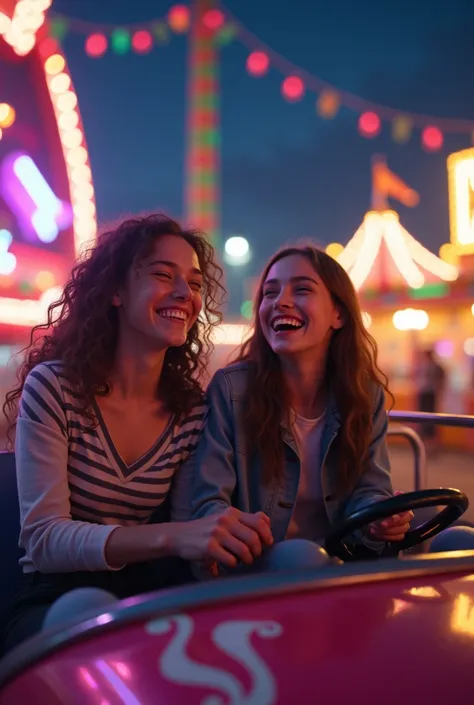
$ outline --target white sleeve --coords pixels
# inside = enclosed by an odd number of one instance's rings
[[[105,549],[108,538],[118,526],[95,524],[71,519],[70,494],[68,483],[68,445],[67,422],[62,391],[58,378],[49,364],[41,364],[32,370],[26,380],[22,395],[16,433],[15,452],[21,522],[20,545],[39,572],[45,573],[106,570],[111,568],[105,560]]]

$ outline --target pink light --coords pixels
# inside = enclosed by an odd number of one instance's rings
[[[282,94],[285,99],[290,102],[295,102],[300,100],[304,97],[305,89],[302,79],[296,76],[288,76],[283,82],[281,89]]]
[[[358,125],[360,134],[365,137],[370,139],[376,137],[380,133],[381,129],[381,121],[379,117],[376,113],[372,112],[366,112],[361,114],[359,118]]]
[[[218,9],[213,9],[206,12],[203,16],[202,21],[204,26],[208,29],[212,31],[217,31],[224,25],[225,19],[223,12]]]
[[[131,42],[133,50],[139,53],[144,54],[150,52],[153,46],[153,40],[151,34],[145,30],[141,30],[134,33]]]
[[[96,33],[88,36],[85,43],[85,50],[88,56],[92,58],[99,58],[105,54],[107,50],[108,44],[107,38],[104,34],[100,33]]]
[[[130,667],[126,664],[122,662],[116,662],[112,663],[113,667],[120,676],[125,679],[130,679],[131,677],[131,671]]]
[[[264,76],[267,72],[269,68],[270,63],[268,55],[263,52],[258,52],[258,51],[250,54],[247,59],[246,66],[248,73],[254,77],[260,77]]]
[[[422,145],[425,151],[432,152],[438,151],[442,148],[444,140],[442,132],[437,127],[433,126],[429,126],[424,128],[422,132]]]
[[[97,682],[93,677],[88,669],[80,666],[79,671],[79,675],[84,684],[89,688],[95,690],[98,688]]]
[[[51,55],[58,53],[58,43],[53,37],[48,37],[43,40],[39,43],[38,50],[40,55],[43,59],[47,59]]]
[[[449,358],[453,356],[454,350],[454,343],[449,340],[441,340],[436,342],[434,347],[436,354],[440,357],[445,358]]]

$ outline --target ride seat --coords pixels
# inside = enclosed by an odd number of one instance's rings
[[[0,628],[5,618],[5,614],[15,594],[19,590],[22,572],[18,562],[21,555],[18,543],[20,528],[20,518],[14,453],[0,452],[0,582]]]

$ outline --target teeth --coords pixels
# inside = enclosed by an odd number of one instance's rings
[[[161,316],[167,318],[174,318],[183,320],[187,320],[187,316],[186,312],[179,310],[169,309],[165,309],[167,310],[158,310],[157,313]]]
[[[296,329],[302,327],[303,323],[298,319],[291,317],[283,317],[275,320],[272,325],[273,329],[277,331],[283,326],[290,326]]]

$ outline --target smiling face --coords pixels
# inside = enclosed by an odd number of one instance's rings
[[[149,350],[165,350],[170,347],[179,347],[185,343],[189,331],[196,322],[202,306],[202,276],[196,251],[183,237],[172,235],[164,235],[156,239],[152,253],[139,263],[138,267],[130,267],[125,288],[114,297],[113,304],[119,308],[120,332],[122,340],[129,337],[135,343]]]
[[[333,331],[342,327],[342,321],[340,313],[335,305],[327,288],[307,257],[299,254],[293,254],[284,257],[273,264],[270,268],[263,284],[261,304],[259,310],[259,319],[265,339],[274,352],[281,357],[305,355],[309,353],[320,356],[326,353]]]

